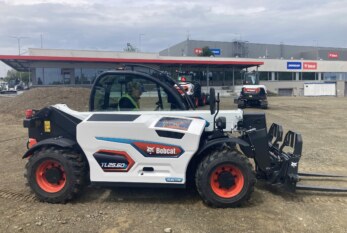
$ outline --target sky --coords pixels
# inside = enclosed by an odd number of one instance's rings
[[[255,0],[188,0],[80,0],[0,0],[0,55],[18,55],[19,51],[18,40],[20,44],[20,52],[23,56],[28,54],[28,48],[72,49],[91,50],[122,51],[130,43],[144,52],[158,52],[188,38],[194,40],[223,41],[244,40],[254,43],[302,45],[309,45],[323,47],[347,47],[347,0]],[[8,68],[0,62],[0,77],[6,73]]]

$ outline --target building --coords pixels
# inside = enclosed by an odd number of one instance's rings
[[[160,56],[187,56],[189,57],[196,56],[201,53],[202,48],[207,46],[213,51],[216,57],[231,57],[248,58],[271,59],[300,60],[320,60],[343,61],[347,61],[347,48],[335,48],[311,46],[286,45],[282,43],[278,44],[269,44],[251,43],[247,41],[235,41],[229,42],[209,41],[189,40],[188,39],[159,52]]]
[[[214,41],[186,40],[159,52],[160,56],[178,56],[197,57],[202,52],[202,48],[207,47],[214,53],[216,58],[240,58],[257,59],[265,64],[258,68],[261,82],[268,87],[270,91],[281,94],[290,95],[303,95],[304,87],[304,83],[311,82],[336,82],[336,96],[347,96],[347,48],[335,48],[312,46],[303,46],[279,44],[267,44],[251,43],[247,41],[220,42]],[[241,80],[238,76],[233,84],[237,85],[241,85]],[[215,80],[219,83],[218,74]]]
[[[193,71],[200,74],[201,81],[203,85],[210,85],[208,77],[211,72],[228,72],[231,81],[233,77],[236,81],[241,69],[260,66],[264,63],[255,59],[233,58],[188,57],[161,56],[157,53],[112,52],[104,51],[63,50],[49,49],[29,49],[29,56],[4,55],[0,55],[0,60],[14,69],[19,71],[30,72],[30,76],[33,86],[40,85],[91,85],[97,75],[104,71],[114,69],[123,64],[140,64],[167,71],[174,76],[177,71]]]
[[[270,91],[282,95],[304,95],[304,84],[308,82],[320,83],[329,82],[335,83],[335,90],[336,96],[347,96],[347,48],[322,48],[315,46],[299,46],[279,44],[260,44],[243,41],[223,42],[209,41],[186,40],[157,53],[145,53],[73,50],[41,49],[29,49],[29,56],[0,55],[0,60],[18,71],[29,71],[33,86],[42,85],[91,85],[98,74],[104,71],[114,69],[121,64],[140,64],[167,71],[174,77],[178,71],[192,71],[203,86],[214,86],[230,92],[239,90],[242,80],[240,70],[259,70],[261,83],[267,86]],[[204,57],[198,56],[207,45],[215,55],[214,57]]]

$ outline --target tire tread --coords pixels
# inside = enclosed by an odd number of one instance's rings
[[[87,163],[85,159],[81,154],[74,151],[68,149],[64,149],[53,147],[45,147],[40,150],[36,151],[29,159],[25,166],[24,176],[26,179],[26,185],[29,186],[39,199],[44,202],[55,203],[65,203],[75,198],[80,194],[84,187],[87,183],[87,174],[88,168]],[[74,169],[70,171],[71,177],[71,183],[70,187],[67,187],[65,192],[58,196],[54,197],[47,195],[46,196],[41,194],[42,190],[39,193],[36,186],[32,183],[37,181],[35,181],[35,171],[32,171],[33,167],[38,159],[55,157],[59,158],[60,155],[65,159],[67,164],[69,165],[68,168],[63,169]]]
[[[236,150],[236,149],[225,146],[221,149],[218,149],[210,152],[200,163],[196,171],[195,181],[198,193],[199,193],[202,199],[207,205],[218,208],[233,207],[238,207],[243,203],[249,200],[254,190],[254,185],[256,181],[255,174],[253,167],[248,158]],[[205,188],[203,184],[204,183],[203,178],[207,168],[212,162],[217,160],[221,160],[226,157],[232,157],[241,161],[245,165],[246,169],[250,172],[249,179],[249,188],[245,195],[238,201],[234,203],[224,204],[226,203],[220,203],[215,200],[211,200],[206,194]]]

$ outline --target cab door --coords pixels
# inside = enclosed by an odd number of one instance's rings
[[[90,100],[90,111],[121,111],[120,104],[120,99],[126,95],[128,95],[127,91],[131,85],[139,85],[141,90],[141,95],[137,103],[138,107],[136,110],[141,111],[166,111],[182,109],[182,105],[178,96],[174,94],[170,87],[152,77],[138,74],[135,72],[131,72],[107,72],[98,77],[92,89]]]

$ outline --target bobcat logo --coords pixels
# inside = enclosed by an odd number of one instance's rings
[[[147,153],[149,154],[153,154],[155,150],[154,151],[155,147],[148,147],[147,145]]]

